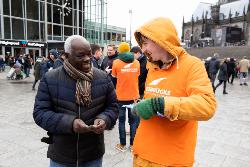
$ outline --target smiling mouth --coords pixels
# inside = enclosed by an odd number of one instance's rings
[[[146,56],[151,63],[152,60],[152,56],[151,58],[152,53],[147,51],[143,53],[145,54],[143,55],[147,55]]]

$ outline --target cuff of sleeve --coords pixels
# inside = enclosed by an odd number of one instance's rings
[[[95,118],[100,119],[101,119],[105,121],[106,125],[106,129],[110,130],[111,128],[111,124],[108,117],[105,115],[101,114],[99,115]]]
[[[63,118],[62,122],[65,122],[64,127],[61,128],[66,132],[64,133],[67,133],[73,134],[74,133],[73,128],[73,121],[78,117],[71,115],[68,116]]]
[[[164,109],[164,114],[170,121],[174,121],[179,119],[178,118],[180,110],[180,98],[176,97],[164,97],[165,106]]]

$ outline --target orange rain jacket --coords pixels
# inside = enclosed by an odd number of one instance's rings
[[[148,73],[145,88],[145,98],[158,97],[163,96],[165,100],[164,117],[155,116],[148,120],[144,120],[142,119],[135,136],[133,149],[135,156],[147,161],[166,166],[192,166],[194,162],[194,153],[196,144],[197,132],[197,121],[209,120],[214,114],[216,107],[216,100],[203,63],[199,59],[188,54],[180,45],[176,30],[173,24],[169,19],[163,18],[157,18],[147,23],[136,31],[135,36],[137,41],[141,46],[138,33],[140,33],[153,41],[163,48],[169,53],[176,58],[176,59],[169,69],[161,69],[155,64],[149,63],[148,68]]]

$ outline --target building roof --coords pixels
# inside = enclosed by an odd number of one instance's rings
[[[201,20],[203,15],[204,15],[205,18],[205,16],[207,11],[207,19],[210,19],[211,17],[211,6],[212,4],[210,3],[200,2],[193,14],[194,21],[199,20]],[[190,20],[191,22],[192,17]]]
[[[240,1],[236,1],[229,3],[224,4],[220,6],[220,20],[223,20],[223,16],[224,14],[224,19],[228,19],[229,17],[230,9],[231,11],[231,16],[232,18],[240,16],[244,15],[243,14],[244,7],[245,7],[245,11],[247,12],[248,6],[249,1],[247,0],[238,0]]]
[[[240,0],[236,1],[220,5],[220,20],[223,20],[223,16],[224,14],[224,19],[228,19],[229,17],[230,9],[231,11],[231,17],[234,18],[232,17],[242,16],[243,14],[244,7],[245,5],[245,10],[247,13],[248,5],[249,1],[247,0]],[[200,2],[193,14],[194,21],[199,20],[201,20],[203,15],[204,15],[204,18],[207,12],[207,19],[210,19],[211,17],[211,7],[213,4],[202,2]],[[192,19],[191,17],[189,21],[193,20]]]

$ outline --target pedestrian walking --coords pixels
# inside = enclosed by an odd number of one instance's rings
[[[234,79],[236,75],[236,63],[234,58],[230,58],[230,61],[227,62],[228,78],[228,83],[233,84]],[[231,77],[231,81],[230,79]]]
[[[38,58],[35,63],[34,66],[34,79],[35,79],[32,86],[32,90],[35,90],[35,87],[37,83],[41,78],[40,72],[41,70],[41,63],[43,60],[43,58],[42,57],[38,57]]]
[[[245,55],[243,58],[244,59],[241,59],[239,63],[240,77],[240,83],[241,87],[243,85],[248,86],[247,81],[248,75],[248,71],[250,67],[249,61],[246,57]]]
[[[114,87],[111,80],[106,73],[91,66],[91,50],[89,42],[84,37],[77,35],[72,35],[66,39],[64,46],[65,51],[68,55],[68,57],[64,62],[64,66],[48,71],[41,80],[36,97],[35,102],[33,116],[36,124],[47,131],[48,131],[49,137],[46,141],[49,145],[47,155],[50,160],[50,167],[102,167],[102,161],[105,150],[104,141],[104,130],[108,130],[113,128],[116,122],[118,115],[118,106]]]
[[[215,53],[213,57],[211,59],[209,63],[209,75],[210,79],[213,89],[214,89],[215,85],[214,87],[214,83],[216,79],[216,77],[220,67],[220,61],[218,60],[219,54],[217,53]]]
[[[219,83],[214,87],[214,93],[218,87],[223,83],[223,94],[228,94],[226,90],[226,88],[228,77],[228,72],[227,67],[228,67],[227,63],[227,59],[225,58],[222,65],[221,64],[218,76]]]
[[[203,63],[197,58],[188,54],[181,46],[176,29],[170,19],[160,17],[152,20],[139,28],[135,33],[135,37],[143,52],[148,58],[149,62],[147,63],[148,71],[146,82],[145,84],[144,99],[135,105],[133,111],[141,117],[141,121],[137,130],[134,141],[133,150],[134,157],[133,164],[134,167],[165,166],[182,166],[191,167],[194,162],[194,155],[197,137],[197,133],[198,121],[204,121],[210,119],[214,114],[216,107],[216,100]]]

